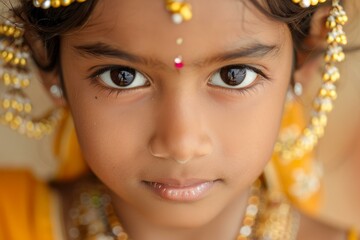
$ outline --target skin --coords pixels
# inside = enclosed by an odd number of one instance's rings
[[[290,32],[285,24],[270,20],[255,10],[251,5],[245,6],[241,1],[225,0],[208,1],[204,0],[193,1],[194,16],[191,21],[175,26],[161,1],[131,0],[101,0],[87,23],[81,30],[63,36],[61,44],[61,62],[68,103],[71,110],[84,156],[91,169],[112,191],[115,208],[126,230],[133,239],[234,239],[240,226],[251,184],[258,178],[270,158],[277,135],[286,94],[290,79],[293,49]],[[201,179],[214,182],[213,188],[200,200],[189,202],[179,202],[162,199],[150,190],[143,181],[156,181],[163,178],[176,180]],[[147,77],[147,84],[133,89],[119,90],[106,84],[102,75],[93,73],[110,65],[133,67]],[[224,66],[246,64],[261,71],[254,81],[243,89],[231,89],[214,85],[214,74]],[[83,47],[100,42],[147,60],[140,62],[129,59],[86,53]],[[272,50],[246,56],[209,62],[205,60],[227,53],[252,48],[254,43],[272,46]],[[173,60],[180,52],[186,65],[181,71],[174,69]],[[179,37],[184,38],[184,45],[178,46],[174,41]],[[179,164],[179,160],[185,160],[186,164]]]

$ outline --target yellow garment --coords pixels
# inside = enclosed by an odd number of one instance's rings
[[[35,179],[29,172],[21,170],[5,170],[0,170],[0,236],[0,240],[49,240],[53,239],[53,228],[51,220],[51,192],[46,184]]]
[[[59,130],[54,143],[54,153],[60,162],[58,172],[56,177],[55,175],[55,181],[65,181],[75,179],[88,171],[85,161],[83,160],[80,148],[71,115],[67,113],[62,123],[59,127]]]
[[[357,240],[359,239],[359,235],[356,229],[352,228],[354,229],[350,229],[348,235],[347,239],[350,240]]]
[[[312,152],[310,152],[300,159],[295,159],[289,162],[284,162],[278,154],[274,153],[270,164],[274,168],[273,171],[276,176],[275,184],[276,188],[287,196],[291,202],[301,210],[311,215],[316,215],[319,209],[322,192],[321,183],[321,174],[317,168]],[[305,128],[304,116],[302,110],[302,106],[300,102],[295,99],[286,104],[280,132],[280,139],[282,134],[288,137],[293,137],[291,135],[295,134]]]

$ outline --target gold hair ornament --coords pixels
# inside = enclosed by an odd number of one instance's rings
[[[192,9],[190,4],[185,2],[184,0],[166,0],[166,9],[171,13],[172,19],[175,24],[179,24],[183,22],[184,21],[188,21],[192,19]]]
[[[326,2],[328,0],[291,0],[295,3],[300,5],[301,7],[306,8],[312,6],[316,6],[317,4]]]
[[[33,5],[36,7],[44,9],[48,9],[52,7],[53,8],[64,7],[68,6],[73,3],[76,2],[77,2],[81,3],[87,1],[85,0],[33,0]]]
[[[319,140],[324,134],[324,130],[327,124],[328,114],[333,110],[333,102],[337,97],[336,84],[340,77],[339,71],[335,64],[344,60],[345,59],[345,55],[343,51],[343,46],[347,44],[347,39],[342,27],[348,22],[348,18],[343,8],[339,3],[339,0],[333,0],[331,10],[326,22],[326,26],[329,31],[326,39],[328,44],[324,58],[325,64],[322,79],[322,84],[317,96],[313,103],[313,110],[310,122],[308,125],[296,139],[292,138],[285,141],[278,141],[275,146],[275,150],[280,156],[285,163],[287,163],[295,159],[300,159],[307,153],[313,150]],[[291,0],[295,3],[297,3],[304,8],[325,2],[327,0],[301,0]]]
[[[24,34],[23,26],[15,23],[12,18],[0,24],[0,80],[5,86],[5,92],[1,94],[0,101],[0,123],[8,126],[12,129],[31,138],[39,139],[52,132],[62,115],[62,111],[58,109],[51,112],[42,118],[34,119],[31,117],[32,109],[32,105],[30,100],[24,91],[30,85],[32,76],[29,66],[30,59],[30,55],[28,47],[25,43],[23,36]]]

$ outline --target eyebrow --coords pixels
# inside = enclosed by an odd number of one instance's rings
[[[280,48],[278,45],[268,45],[256,42],[247,46],[243,46],[234,50],[233,50],[201,60],[194,63],[197,67],[201,67],[205,65],[212,64],[219,62],[224,62],[242,58],[260,58],[271,55],[272,54],[276,55],[279,52]]]
[[[74,49],[81,55],[85,57],[94,56],[92,57],[116,58],[135,63],[161,68],[168,68],[169,66],[163,62],[153,58],[148,58],[139,56],[126,52],[126,51],[101,42],[97,42],[93,44],[75,46]],[[256,42],[246,46],[245,46],[201,60],[193,62],[194,63],[187,65],[190,66],[201,67],[208,64],[212,64],[218,62],[224,62],[241,58],[255,58],[264,57],[269,55],[278,53],[281,48],[277,45],[268,45]]]
[[[97,42],[97,43],[85,45],[77,46],[74,47],[77,52],[85,57],[94,56],[92,57],[97,57],[102,58],[100,57],[109,58],[116,58],[135,63],[138,63],[155,67],[166,67],[168,66],[164,63],[158,60],[151,58],[147,58],[139,56],[126,52],[126,51],[101,42]]]

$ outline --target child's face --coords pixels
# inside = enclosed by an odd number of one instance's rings
[[[63,37],[61,49],[63,74],[69,103],[74,119],[80,143],[86,160],[96,174],[118,197],[117,202],[126,207],[128,212],[136,213],[163,224],[191,226],[209,221],[240,199],[254,180],[259,176],[272,153],[277,134],[284,101],[290,77],[292,61],[292,38],[286,25],[270,20],[255,10],[247,0],[248,8],[239,0],[201,0],[191,1],[193,8],[193,20],[175,26],[165,8],[165,1],[131,0],[101,0],[84,28],[77,32]],[[177,70],[173,62],[178,55],[182,55],[185,65],[183,69]],[[127,89],[117,89],[122,75],[130,82]],[[237,74],[232,86],[225,85],[233,73]],[[177,37],[183,39],[181,46],[176,43]]]

